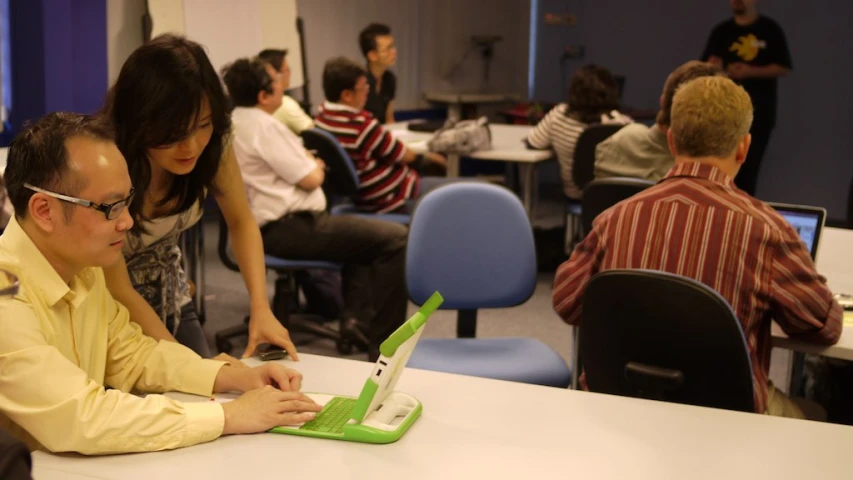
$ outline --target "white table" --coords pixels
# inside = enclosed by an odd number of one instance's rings
[[[834,293],[853,293],[853,256],[850,252],[850,248],[853,243],[853,231],[845,229],[831,228],[824,228],[820,238],[816,264],[818,272],[827,278],[827,284]],[[835,345],[827,346],[818,345],[789,338],[775,322],[772,326],[772,343],[774,347],[792,351],[788,364],[787,377],[788,393],[797,392],[801,384],[804,365],[804,354],[813,354],[831,358],[853,361],[853,326],[844,326],[840,339]],[[846,324],[853,313],[845,312],[845,324]]]
[[[538,183],[536,166],[540,163],[554,158],[553,152],[549,150],[535,150],[527,149],[523,142],[533,127],[521,125],[490,124],[492,139],[492,149],[477,151],[465,156],[475,159],[514,163],[518,165],[521,187],[522,202],[531,219],[535,210],[536,193]],[[417,153],[423,153],[427,151],[427,142],[432,138],[433,134],[424,132],[415,132],[408,130],[408,122],[399,122],[386,126],[396,137]],[[460,156],[453,154],[448,156],[447,176],[451,178],[458,177]]]
[[[160,480],[180,478],[221,479],[311,478],[332,479],[369,478],[452,479],[587,478],[711,479],[758,478],[850,478],[851,465],[847,457],[853,438],[851,427],[612,396],[419,370],[407,369],[397,388],[418,398],[424,405],[423,415],[399,442],[388,445],[368,445],[272,434],[224,437],[210,443],[167,452],[96,457],[34,453],[34,475],[37,480],[63,479],[74,473],[78,478]],[[305,375],[304,390],[355,395],[372,369],[371,363],[302,354],[298,367]]]

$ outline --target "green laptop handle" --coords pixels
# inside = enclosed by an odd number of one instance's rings
[[[386,357],[390,357],[394,355],[399,346],[414,335],[424,324],[429,316],[442,304],[444,300],[440,293],[436,291],[429,298],[421,307],[416,314],[411,317],[384,341],[380,346],[380,353]]]

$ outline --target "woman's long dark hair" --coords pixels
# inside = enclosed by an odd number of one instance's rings
[[[174,177],[167,195],[158,204],[163,205],[176,200],[176,205],[168,214],[176,214],[190,209],[195,203],[203,201],[206,190],[214,187],[213,182],[223,154],[223,141],[230,131],[230,119],[228,102],[219,78],[201,45],[181,36],[165,34],[153,39],[135,50],[123,65],[117,81],[109,91],[103,113],[115,124],[116,144],[126,159],[133,186],[137,193],[128,209],[136,222],[134,230],[145,231],[141,221],[151,220],[144,217],[142,208],[151,179],[151,168],[147,154],[148,149],[176,143],[193,133],[197,126],[204,98],[210,103],[213,132],[208,144],[199,157],[191,173]]]
[[[618,86],[611,72],[605,68],[594,64],[590,64],[582,67],[574,74],[570,82],[568,93],[568,107],[566,115],[583,123],[599,123],[601,119],[601,114],[619,109]]]

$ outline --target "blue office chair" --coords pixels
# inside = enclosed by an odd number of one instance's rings
[[[321,317],[314,315],[291,315],[290,309],[292,304],[298,303],[298,287],[295,276],[295,272],[311,269],[316,269],[340,271],[343,265],[323,261],[291,260],[265,255],[265,269],[275,271],[277,275],[272,303],[272,310],[278,320],[292,333],[306,333],[335,341],[337,350],[344,355],[352,353],[354,343],[363,343],[347,335],[342,335],[340,331],[325,326]],[[215,341],[218,351],[229,353],[233,348],[231,340],[237,337],[248,335],[248,314],[241,324],[220,330],[215,335]],[[218,253],[223,264],[232,271],[239,272],[239,266],[232,257],[227,225],[220,211],[219,216],[219,230]]]
[[[316,156],[324,161],[327,167],[326,178],[323,188],[330,205],[330,213],[334,215],[353,215],[382,220],[409,225],[411,216],[407,214],[392,213],[378,214],[363,212],[357,209],[350,200],[357,192],[359,184],[358,175],[352,160],[334,136],[326,131],[316,127],[301,132],[305,148],[317,152]]]
[[[462,182],[441,186],[426,194],[419,202],[411,223],[406,263],[406,279],[410,297],[416,304],[421,304],[436,290],[446,298],[441,309],[458,310],[457,339],[420,339],[408,363],[410,367],[476,376],[559,387],[569,386],[571,373],[560,355],[543,343],[529,338],[475,338],[477,310],[481,308],[498,308],[518,305],[528,300],[535,290],[537,266],[533,235],[529,220],[519,199],[506,188],[484,183]]]
[[[741,325],[728,303],[713,289],[695,280],[664,272],[648,270],[609,270],[595,275],[588,284],[583,300],[580,333],[580,353],[589,391],[755,413],[752,367]]]

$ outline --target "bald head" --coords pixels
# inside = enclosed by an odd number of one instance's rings
[[[80,176],[82,164],[78,164],[76,160],[72,162],[69,147],[77,139],[85,139],[95,143],[112,144],[113,140],[112,128],[101,120],[85,115],[61,112],[56,112],[47,115],[30,125],[15,138],[10,145],[5,176],[6,187],[16,215],[21,218],[26,217],[29,200],[34,192],[23,185],[28,184],[47,190],[74,196],[87,187],[90,176]]]

